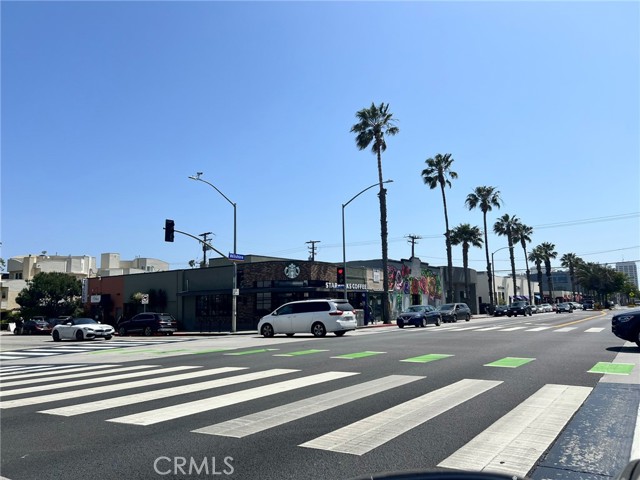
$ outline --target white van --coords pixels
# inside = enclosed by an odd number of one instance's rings
[[[337,336],[343,336],[347,331],[355,330],[357,324],[354,309],[348,301],[343,299],[315,299],[286,303],[270,314],[263,317],[258,324],[258,332],[265,337],[271,337],[275,335],[284,333],[288,336],[292,336],[296,333],[311,333],[317,337],[323,337],[328,332],[332,332]]]

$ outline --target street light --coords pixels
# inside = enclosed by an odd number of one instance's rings
[[[510,247],[508,245],[507,247],[503,247],[493,252],[491,257],[492,259],[492,272],[491,272],[493,284],[494,292],[494,299],[497,305],[497,288],[495,284],[495,271],[494,254],[502,250],[507,249]],[[514,295],[515,293],[515,284],[514,286]]]
[[[346,253],[345,228],[345,207],[363,193],[379,185],[379,183],[377,182],[362,190],[345,203],[342,206],[342,229],[343,251],[343,265],[345,274],[344,297],[345,301],[347,298],[347,276]],[[388,183],[392,183],[394,180],[387,180],[382,182],[383,184]]]
[[[189,176],[188,178],[193,180],[200,181],[207,184],[213,188],[228,202],[233,206],[234,223],[233,230],[233,253],[237,254],[237,232],[236,213],[237,207],[236,203],[232,201],[214,185],[208,181],[201,178],[204,172],[197,172],[195,176]],[[233,262],[233,280],[232,303],[232,313],[231,332],[236,333],[237,307],[237,265],[235,259]]]

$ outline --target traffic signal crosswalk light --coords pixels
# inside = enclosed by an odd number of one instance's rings
[[[174,242],[174,221],[166,218],[165,223],[165,242]]]

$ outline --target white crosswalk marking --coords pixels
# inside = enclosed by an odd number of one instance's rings
[[[597,327],[593,327],[595,328],[590,328],[586,330],[585,329],[585,333],[596,333],[600,332],[604,330],[604,327],[601,328]]]
[[[530,469],[549,446],[587,397],[592,389],[588,387],[557,385],[545,385],[541,389],[445,460],[438,464],[439,467],[477,471],[484,470],[512,475],[525,476]]]
[[[93,383],[100,383],[147,375],[153,375],[157,373],[167,373],[170,371],[177,371],[191,369],[197,367],[171,367],[167,369],[160,369],[140,372],[139,370],[153,368],[155,366],[143,365],[139,366],[123,367],[111,370],[109,373],[125,371],[130,373],[116,375],[104,376],[96,375],[89,378],[86,377],[80,380],[22,388],[5,391],[5,388],[22,384],[33,383],[33,381],[25,380],[21,380],[2,384],[2,390],[0,393],[0,398],[42,391],[72,387],[77,386],[82,386]],[[64,375],[56,379],[62,379],[69,378],[69,375]],[[37,379],[36,382],[41,382],[46,380]]]
[[[528,327],[523,326],[520,326],[516,327],[512,327],[499,330],[499,331],[504,332],[508,332],[520,330],[527,328]]]
[[[250,373],[233,377],[214,380],[158,390],[150,391],[103,400],[76,405],[41,411],[43,413],[64,416],[73,416],[138,403],[211,389],[238,384],[260,379],[268,378],[299,371],[290,369],[273,369],[264,371]],[[228,367],[225,369],[216,369],[221,371],[216,373],[225,373],[229,371],[240,370],[243,368],[233,367]]]
[[[224,422],[192,431],[198,433],[240,438],[299,419],[351,402],[418,380],[425,378],[420,376],[391,375],[383,378],[355,385],[270,409],[265,411]]]
[[[578,327],[564,327],[562,328],[560,328],[553,331],[555,332],[568,332],[576,329]]]
[[[121,367],[116,369],[117,365],[94,365],[89,366],[74,368],[73,373],[61,372],[54,373],[63,373],[55,377],[55,381],[79,378],[83,378],[83,384],[91,380],[87,376],[87,371],[92,371],[91,375],[103,375],[107,373],[128,372],[149,368],[154,368],[154,366],[149,365],[133,367]],[[20,380],[15,380],[15,377],[4,379],[0,383],[0,389],[4,390],[8,387],[12,387],[22,385],[26,385],[53,380],[49,378],[38,378],[41,377],[50,377],[51,373],[47,371],[28,374],[29,375],[20,376]],[[96,372],[96,370],[103,370],[107,368],[106,372]],[[6,392],[9,394],[12,392]]]
[[[0,355],[0,361],[8,360],[12,360],[23,359],[24,357],[15,356],[5,355]]]
[[[23,377],[24,376],[33,376],[37,372],[48,375],[47,372],[66,369],[77,368],[82,365],[71,365],[58,365],[60,366],[51,365],[17,366],[14,368],[6,368],[0,369],[0,380],[6,378],[17,376]],[[111,367],[115,367],[117,365],[108,365]]]
[[[36,370],[6,373],[0,374],[0,387],[5,387],[9,384],[4,380],[11,380],[18,377],[22,380],[31,379],[38,377],[49,377],[53,374],[67,373],[63,370],[68,370],[72,371],[79,376],[85,374],[79,372],[85,372],[94,370],[98,370],[117,367],[117,365],[112,365],[105,364],[101,365],[95,365],[87,366],[73,365],[57,366]],[[34,383],[38,381],[47,381],[45,380],[34,380]],[[56,377],[57,381],[62,377]]]
[[[434,417],[502,383],[501,381],[476,380],[465,379],[414,399],[410,402],[389,409],[369,417],[300,445],[304,447],[346,453],[356,455],[362,455],[376,448]]]
[[[150,425],[228,406],[292,390],[359,374],[354,372],[327,372],[323,373],[249,389],[220,396],[176,405],[131,415],[110,419],[110,422],[140,425]]]
[[[530,332],[534,332],[548,330],[546,329],[552,328],[549,326],[541,326],[543,327],[538,327],[526,330],[524,331]]]
[[[475,330],[478,331],[489,331],[499,329],[504,327],[501,326],[494,326],[490,327],[482,328]]]

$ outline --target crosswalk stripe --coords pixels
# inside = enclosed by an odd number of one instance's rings
[[[140,366],[131,366],[115,368],[111,369],[106,372],[96,372],[89,378],[84,374],[66,374],[54,377],[56,378],[18,380],[10,382],[5,382],[0,385],[0,398],[47,390],[58,389],[93,383],[99,383],[142,375],[150,375],[161,370],[148,371],[141,373],[137,371],[157,367],[152,365],[142,365]],[[79,376],[83,377],[81,380],[28,387],[17,389],[4,390],[8,387],[11,387],[51,381],[65,380],[78,377]],[[133,372],[124,374],[108,376],[100,376],[104,373],[112,374],[120,372]],[[171,367],[180,370],[186,367]],[[191,369],[196,367],[187,367]]]
[[[586,330],[585,329],[585,333],[596,333],[600,332],[604,330],[604,327],[600,328],[601,327],[592,327],[594,328],[590,328]]]
[[[526,330],[524,331],[530,332],[534,332],[546,330],[552,327],[548,326],[544,326],[542,327],[538,327]]]
[[[20,406],[33,405],[69,399],[118,391],[135,388],[168,383],[201,377],[201,376],[218,374],[226,368],[236,368],[234,367],[222,367],[209,370],[201,370],[180,374],[133,381],[117,384],[111,384],[68,392],[48,394],[34,397],[27,397],[20,399],[4,401],[0,403],[0,409],[20,407]],[[155,370],[150,373],[163,373],[163,370]],[[150,372],[143,372],[139,375],[148,375]],[[199,368],[197,367],[188,367],[191,368]]]
[[[69,417],[81,414],[88,413],[160,399],[233,385],[300,371],[299,370],[287,369],[272,369],[264,371],[250,373],[233,377],[219,379],[186,385],[122,396],[104,400],[40,411],[42,413]],[[217,369],[220,371],[214,373],[224,373],[244,369],[239,367],[228,367]]]
[[[478,331],[489,331],[499,329],[503,327],[501,326],[494,326],[490,327],[482,328],[475,330]]]
[[[388,390],[425,378],[421,376],[390,375],[382,378],[362,383],[277,407],[261,412],[201,428],[192,432],[196,433],[240,438],[296,420]]]
[[[466,331],[475,330],[483,327],[479,326],[471,327],[466,327],[466,326],[464,327],[459,327],[449,328],[448,331]]]
[[[527,328],[528,327],[523,326],[519,326],[517,327],[512,327],[504,329],[499,330],[499,331],[504,332],[508,332],[515,331]]]
[[[195,414],[268,396],[337,379],[358,375],[358,372],[328,372],[253,388],[241,391],[172,406],[106,420],[111,422],[146,426]]]
[[[585,387],[547,384],[534,394],[439,464],[438,467],[476,471],[484,470],[512,475],[525,476],[531,468],[553,441],[593,389]]]
[[[561,328],[554,330],[556,332],[568,332],[573,330],[577,328],[578,327],[565,327]]]
[[[5,355],[0,355],[0,360],[11,360],[24,359],[24,357],[13,356]]]
[[[34,370],[26,372],[19,372],[20,373],[19,377],[21,380],[32,379],[36,377],[47,377],[60,373],[67,373],[59,370],[71,370],[75,373],[117,367],[117,365],[93,365],[89,366],[71,365],[69,366],[60,366],[36,371]],[[8,377],[4,374],[0,375],[0,386],[5,387],[9,385],[6,383],[1,383],[6,379],[11,380],[18,377],[18,373],[17,372]],[[79,373],[77,376],[85,375],[83,373]],[[36,380],[33,382],[44,381],[42,380]],[[58,376],[56,380],[61,379]]]
[[[20,351],[6,352],[7,354],[12,355],[19,355],[22,357],[35,357],[42,356],[55,355],[55,353],[53,352],[33,352],[26,350],[24,351]]]
[[[501,381],[478,380],[465,379],[418,397],[407,403],[396,406],[299,445],[304,447],[358,455],[362,455],[456,406],[502,383]]]

